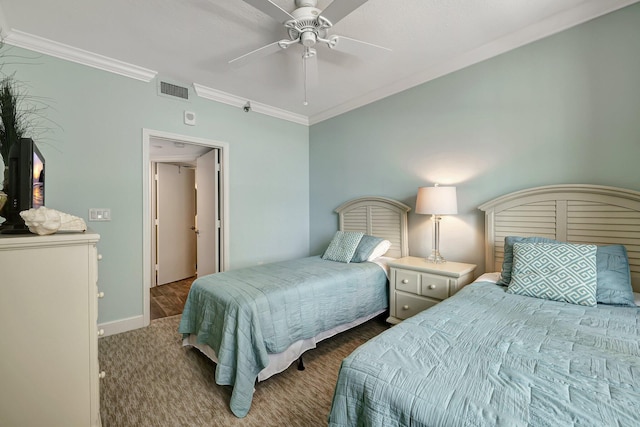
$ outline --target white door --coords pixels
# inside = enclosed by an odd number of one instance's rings
[[[161,285],[194,276],[196,272],[196,236],[194,232],[195,228],[195,173],[193,169],[170,164],[157,163],[157,284]]]
[[[220,191],[219,187],[220,177],[219,149],[214,149],[196,159],[196,195],[197,253],[197,275],[201,277],[208,274],[220,272],[220,222],[219,199]]]

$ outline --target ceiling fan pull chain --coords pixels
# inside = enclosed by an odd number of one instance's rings
[[[307,59],[309,56],[309,47],[305,47],[305,51],[302,56],[303,68],[303,78],[304,96],[303,105],[306,106],[308,105],[307,94]]]

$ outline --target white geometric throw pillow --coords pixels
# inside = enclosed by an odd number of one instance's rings
[[[564,302],[586,306],[595,306],[597,282],[596,253],[597,247],[593,245],[561,243],[514,243],[514,261],[511,281],[507,289],[508,293]]]

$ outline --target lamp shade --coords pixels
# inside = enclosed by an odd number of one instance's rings
[[[429,214],[440,215],[457,214],[457,204],[456,187],[446,186],[436,186],[430,187],[421,187],[418,191],[415,212],[419,214]]]

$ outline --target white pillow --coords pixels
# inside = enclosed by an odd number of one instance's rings
[[[373,250],[367,259],[367,261],[371,261],[382,256],[388,251],[391,246],[391,242],[387,240],[384,240],[378,244]]]

